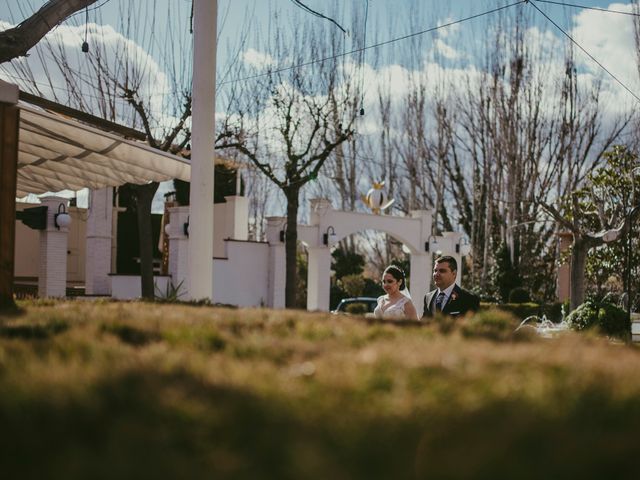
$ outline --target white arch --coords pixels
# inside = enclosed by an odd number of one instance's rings
[[[403,242],[411,252],[411,268],[410,283],[413,299],[420,316],[422,312],[422,298],[429,289],[432,269],[432,257],[434,253],[453,255],[460,265],[459,243],[462,235],[456,232],[446,232],[437,237],[432,237],[432,211],[426,210],[412,211],[409,217],[403,217],[334,210],[328,199],[312,199],[311,205],[310,225],[298,225],[298,238],[307,246],[309,255],[307,305],[308,310],[329,311],[330,272],[331,264],[330,245],[324,243],[325,234],[335,233],[334,241],[339,241],[348,236],[366,230],[375,230],[385,232]],[[280,231],[284,230],[286,222],[285,217],[269,217],[267,224],[267,240],[270,244],[271,306],[284,307],[284,244],[280,239]],[[460,281],[461,268],[458,268],[458,282]]]

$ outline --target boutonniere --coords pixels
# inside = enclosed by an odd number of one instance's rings
[[[450,300],[453,301],[454,301],[458,298],[458,294],[456,292],[452,292],[451,297],[450,295]]]

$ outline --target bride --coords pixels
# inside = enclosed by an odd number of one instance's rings
[[[405,319],[418,320],[417,311],[411,300],[406,284],[404,272],[397,265],[390,265],[384,270],[382,278],[382,284],[386,294],[381,296],[377,300],[377,305],[374,311],[374,315],[378,318],[391,319]]]

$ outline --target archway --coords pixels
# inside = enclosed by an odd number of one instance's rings
[[[298,225],[298,238],[307,245],[308,253],[307,310],[329,311],[331,258],[330,247],[347,236],[366,230],[374,230],[387,233],[400,241],[409,249],[411,257],[410,268],[410,284],[416,298],[427,292],[430,285],[432,262],[434,253],[453,255],[460,265],[461,255],[461,234],[457,232],[444,232],[442,236],[432,236],[432,212],[428,210],[414,210],[406,217],[334,210],[328,199],[312,199],[309,225]],[[270,245],[270,305],[276,307],[284,306],[284,245],[280,239],[285,223],[284,217],[269,217],[267,225],[267,239]],[[416,306],[420,316],[422,313],[422,304],[418,301]],[[461,269],[458,269],[458,282],[460,282]]]

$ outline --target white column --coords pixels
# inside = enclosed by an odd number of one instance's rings
[[[308,271],[307,294],[307,309],[311,311],[315,310],[328,311],[330,304],[330,280],[331,258],[330,249],[326,246],[319,247],[308,247]]]
[[[286,221],[286,217],[267,217],[266,234],[266,239],[269,245],[269,249],[268,270],[269,274],[268,285],[268,297],[267,306],[274,308],[285,308],[286,263],[285,254],[285,244],[280,239],[280,232],[283,232]]]
[[[113,187],[108,187],[102,189],[90,191],[90,198],[86,230],[85,290],[86,295],[111,295],[111,283],[109,275],[111,269],[113,208]]]
[[[190,189],[190,202],[189,273],[187,289],[191,299],[213,298],[213,213],[215,102],[217,14],[217,0],[194,0],[194,41],[192,102],[193,106],[192,125],[192,147]]]
[[[68,228],[55,228],[54,219],[61,204],[64,205],[65,211],[68,206],[68,200],[60,197],[50,196],[41,198],[41,203],[48,207],[47,218],[47,228],[40,231],[40,263],[38,285],[38,297],[66,297],[67,263]]]
[[[190,297],[188,290],[189,254],[190,242],[184,231],[184,224],[190,219],[188,206],[182,206],[169,208],[170,220],[167,233],[169,238],[169,272],[173,285],[177,288],[181,299]],[[189,223],[189,231],[191,227],[191,223]]]
[[[419,318],[423,315],[423,302],[425,294],[430,290],[430,283],[432,276],[432,254],[426,253],[412,253],[410,263],[410,284],[409,286],[413,302],[416,308]]]
[[[236,240],[248,240],[248,208],[249,204],[247,198],[243,196],[226,196],[225,200],[227,204],[227,217],[225,220],[228,230],[229,238]]]

